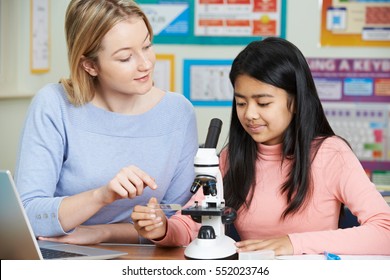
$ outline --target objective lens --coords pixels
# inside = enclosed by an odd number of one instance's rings
[[[200,179],[195,179],[190,189],[191,193],[196,193],[198,190],[202,185],[202,183]]]
[[[203,186],[204,194],[205,195],[209,195],[216,196],[217,194],[216,181],[214,180],[209,180],[205,182],[204,183],[204,188]]]

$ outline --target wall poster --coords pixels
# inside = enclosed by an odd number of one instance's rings
[[[31,0],[31,30],[30,63],[31,73],[39,73],[48,72],[50,67],[49,36],[49,0]]]
[[[183,81],[183,94],[196,106],[232,106],[233,90],[229,78],[229,74],[232,62],[232,60],[203,60],[188,59],[184,60],[183,73],[184,80]]]
[[[174,59],[175,61],[174,56],[173,54],[156,54],[156,62],[153,75],[153,78],[155,86],[163,90],[174,91],[175,89],[174,80],[175,82]]]
[[[154,42],[161,44],[240,44],[244,45],[254,40],[267,36],[276,36],[285,38],[286,28],[286,0],[178,0],[174,1],[160,0],[139,0],[138,2],[150,20],[153,28],[155,37]]]
[[[363,46],[386,47],[390,47],[390,0],[322,0],[321,19],[321,46]]]
[[[390,191],[390,59],[370,59],[358,58],[354,59],[330,58],[307,58],[315,83],[327,117],[335,133],[345,138],[350,144],[368,174],[379,190]]]

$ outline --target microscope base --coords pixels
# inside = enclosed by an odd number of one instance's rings
[[[220,236],[214,239],[201,239],[197,238],[190,243],[185,250],[184,254],[187,259],[193,259],[204,260],[208,259],[212,260],[223,259],[237,259],[236,245],[234,245],[235,241],[231,238],[224,235],[225,236]]]

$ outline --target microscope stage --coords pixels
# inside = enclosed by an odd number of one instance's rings
[[[207,208],[200,206],[194,206],[184,209],[182,209],[182,214],[184,215],[203,216],[221,216],[230,208],[224,207],[220,208],[216,207],[207,207]]]

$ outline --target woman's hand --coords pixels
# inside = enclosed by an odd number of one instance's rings
[[[158,209],[157,202],[156,198],[151,198],[147,206],[142,206],[138,205],[134,207],[131,217],[134,223],[134,227],[137,231],[139,235],[145,238],[150,239],[160,239],[164,237],[166,233],[167,229],[167,218],[162,210]]]
[[[130,166],[121,169],[109,183],[99,188],[80,193],[70,196],[65,197],[60,204],[58,217],[62,227],[65,232],[70,231],[82,224],[98,212],[103,207],[113,202],[118,199],[126,198],[131,199],[142,194],[144,190],[148,185],[153,190],[158,187],[153,178],[136,166]]]
[[[77,226],[72,232],[66,235],[55,237],[40,237],[37,239],[47,241],[83,245],[89,245],[101,243],[105,242],[112,243],[119,243],[138,244],[138,234],[134,227],[131,223],[125,222],[127,223],[106,224],[90,225],[83,225]]]
[[[293,247],[291,242],[288,236],[283,236],[285,237],[271,239],[261,240],[249,240],[241,241],[236,243],[237,249],[238,247],[237,252],[253,251],[260,250],[273,250],[275,253],[275,255],[292,255],[294,251],[293,252]]]
[[[157,188],[157,184],[155,183],[154,179],[142,170],[135,166],[130,166],[121,169],[119,173],[105,186],[98,189],[99,196],[101,200],[104,205],[111,203],[118,199],[129,198],[133,198],[142,195],[144,189],[148,186],[154,190]]]

